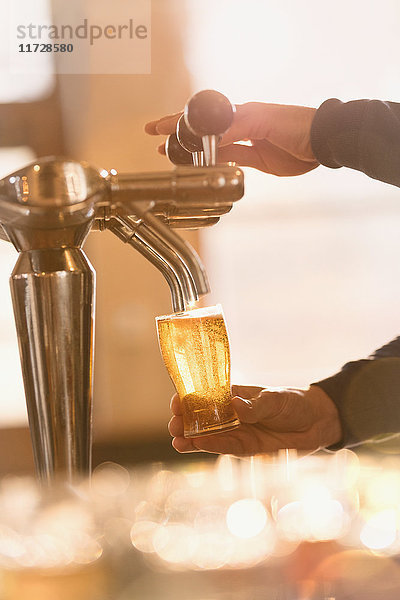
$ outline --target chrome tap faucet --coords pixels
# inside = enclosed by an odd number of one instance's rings
[[[83,251],[82,247],[89,232],[108,229],[142,254],[160,270],[170,287],[173,311],[182,311],[210,290],[204,268],[194,249],[178,235],[174,229],[200,227],[214,224],[243,194],[243,175],[240,169],[230,165],[207,167],[179,166],[170,171],[153,173],[119,174],[115,171],[98,170],[85,163],[47,156],[0,180],[0,238],[11,242],[19,253],[10,281],[35,463],[38,476],[42,484],[49,484],[59,476],[70,481],[91,473],[91,433],[95,288],[95,273]]]

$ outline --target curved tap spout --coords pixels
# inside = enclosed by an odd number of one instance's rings
[[[210,290],[207,276],[203,265],[198,255],[189,243],[184,240],[176,233],[166,225],[161,222],[158,218],[148,211],[143,211],[139,205],[135,207],[138,215],[153,233],[161,241],[172,249],[180,258],[187,268],[193,279],[197,292],[198,296],[207,294]]]
[[[198,298],[193,282],[181,259],[174,253],[172,249],[162,242],[142,223],[141,225],[136,224],[129,218],[118,217],[110,220],[106,227],[124,242],[129,244],[137,250],[155,266],[162,274],[165,278],[169,286],[172,300],[173,312],[179,312],[184,311],[189,306],[194,304]]]

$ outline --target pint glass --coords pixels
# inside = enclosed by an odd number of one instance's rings
[[[230,373],[230,360],[229,341],[221,306],[216,306],[190,310],[156,318],[160,348],[166,367],[179,395],[182,411],[185,437],[196,437],[233,429],[240,424],[231,404]]]

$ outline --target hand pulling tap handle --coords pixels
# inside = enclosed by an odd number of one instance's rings
[[[178,121],[177,125],[176,132],[177,139],[182,148],[191,153],[192,158],[194,166],[203,166],[204,153],[203,152],[203,142],[201,138],[193,133],[188,127],[186,123],[183,114]]]
[[[235,108],[226,96],[214,90],[203,90],[194,95],[187,103],[184,110],[184,115],[185,121],[189,129],[196,135],[202,137],[205,160],[207,166],[215,166],[217,159],[217,152],[218,136],[222,135],[232,124]]]
[[[169,160],[175,165],[193,165],[192,155],[190,151],[185,150],[179,142],[176,133],[172,133],[167,139],[165,145],[166,154]]]

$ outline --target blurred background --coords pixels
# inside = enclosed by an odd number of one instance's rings
[[[190,95],[202,88],[215,88],[228,96],[232,102],[259,101],[318,106],[327,98],[399,100],[398,49],[399,4],[397,0],[317,2],[238,0],[152,0],[152,66],[150,75],[55,75],[51,68],[41,76],[11,78],[4,72],[5,57],[0,57],[0,178],[39,156],[58,154],[121,171],[151,171],[171,168],[166,159],[155,152],[159,141],[143,133],[144,122],[181,109]],[[221,222],[209,230],[183,233],[202,255],[213,289],[205,303],[222,303],[230,334],[234,382],[258,385],[305,385],[336,372],[348,360],[364,357],[399,333],[400,278],[397,271],[400,252],[400,190],[346,169],[332,170],[322,167],[300,178],[281,179],[246,169],[246,195]],[[169,400],[173,390],[159,353],[154,318],[172,311],[168,288],[158,272],[138,254],[108,233],[91,233],[84,249],[97,272],[97,308],[94,406],[95,463],[105,459],[126,463],[179,458],[172,450],[166,426],[169,419]],[[0,472],[26,472],[33,469],[25,403],[8,281],[17,256],[10,244],[0,243],[0,369],[2,386],[0,400]],[[36,0],[44,12],[52,9],[50,0]]]

